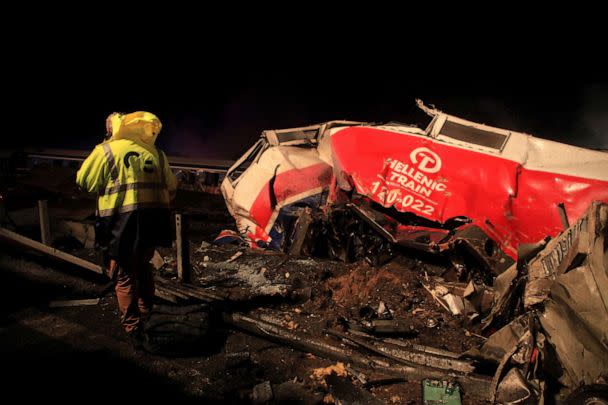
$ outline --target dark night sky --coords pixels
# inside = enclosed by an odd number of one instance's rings
[[[225,159],[237,158],[258,136],[262,129],[295,127],[335,119],[382,122],[392,121],[425,124],[427,119],[415,107],[414,98],[420,98],[449,113],[492,125],[526,132],[541,137],[587,147],[608,148],[608,75],[604,74],[605,62],[592,61],[583,50],[566,52],[560,39],[548,45],[532,42],[523,49],[508,39],[492,46],[491,52],[472,51],[468,43],[442,44],[419,37],[387,46],[376,41],[343,45],[339,38],[323,47],[301,42],[270,47],[260,38],[240,40],[238,47],[229,41],[214,41],[221,33],[185,43],[178,40],[126,42],[111,47],[102,41],[84,47],[73,44],[74,30],[47,38],[37,38],[36,44],[19,44],[6,51],[3,102],[11,105],[4,115],[10,117],[11,136],[3,136],[3,148],[22,147],[57,147],[89,150],[102,138],[105,116],[113,111],[147,110],[158,114],[164,126],[158,143],[170,154]],[[282,51],[291,49],[288,56]]]

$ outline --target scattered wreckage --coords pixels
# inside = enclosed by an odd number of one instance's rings
[[[425,251],[448,258],[452,266],[437,283],[422,284],[429,294],[450,313],[481,321],[481,328],[489,339],[481,348],[466,351],[461,358],[493,363],[496,369],[489,393],[492,401],[503,403],[543,403],[548,398],[576,402],[605,390],[608,376],[608,179],[608,153],[571,146],[512,131],[475,123],[426,107],[419,100],[419,106],[433,118],[426,129],[392,123],[380,125],[346,121],[334,121],[308,127],[263,131],[261,138],[229,169],[220,189],[242,239],[251,247],[268,248],[296,255],[314,255],[350,262],[364,258],[372,265],[382,265],[400,251]],[[454,294],[443,280],[469,282],[460,294]]]
[[[351,377],[359,383],[345,386],[360,396],[370,393],[360,388],[406,381],[422,383],[424,399],[467,397],[501,403],[584,402],[593,397],[606,401],[608,362],[608,154],[534,138],[524,134],[473,123],[424,107],[433,119],[426,130],[397,124],[378,125],[341,121],[295,129],[268,131],[228,172],[221,189],[240,236],[252,250],[233,246],[215,246],[205,241],[189,255],[193,271],[191,283],[175,280],[173,252],[156,253],[157,296],[178,305],[197,300],[221,310],[223,324],[339,363],[331,367],[335,378]],[[0,227],[0,237],[102,274],[104,268]],[[418,257],[428,258],[427,252],[444,259],[436,273],[429,264],[418,265]],[[270,382],[254,391],[261,399],[273,396]],[[323,377],[336,399],[341,398],[331,374]],[[223,232],[215,242],[232,240],[232,232]],[[90,236],[69,226],[66,232],[83,234],[83,246]],[[320,256],[336,260],[296,257],[304,255]]]
[[[564,399],[570,394],[570,403],[584,403],[580,396],[587,390],[602,390],[605,402],[608,368],[608,205],[594,201],[584,216],[557,237],[539,244],[536,249],[495,279],[495,297],[491,311],[481,324],[488,332],[497,326],[506,325],[492,334],[480,350],[473,350],[468,354],[495,362],[498,366],[495,376],[492,400],[503,403],[541,402],[546,399],[546,392],[558,393],[558,399]]]

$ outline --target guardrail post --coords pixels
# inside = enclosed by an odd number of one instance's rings
[[[41,237],[41,241],[44,245],[51,246],[51,240],[50,223],[48,213],[48,205],[47,200],[39,200],[38,203],[39,218],[40,226]]]
[[[176,236],[176,255],[178,280],[183,283],[187,283],[190,282],[190,264],[189,243],[187,235],[187,218],[180,213],[175,214]]]

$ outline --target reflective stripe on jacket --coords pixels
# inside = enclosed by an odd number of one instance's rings
[[[92,152],[83,163],[77,174],[76,183],[86,191],[98,193],[98,215],[102,217],[112,216],[117,213],[129,212],[141,208],[169,208],[176,191],[177,181],[169,166],[166,158],[163,152],[148,144],[136,142],[130,139],[120,139],[108,141],[96,146]]]

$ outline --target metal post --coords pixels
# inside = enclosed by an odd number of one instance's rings
[[[175,214],[176,236],[176,246],[177,252],[176,252],[178,280],[184,283],[188,283],[190,280],[189,246],[189,244],[186,232],[187,226],[185,219],[182,214]]]
[[[4,224],[6,222],[8,222],[5,205],[4,198],[2,194],[0,194],[0,226]]]
[[[39,218],[41,238],[41,242],[45,245],[50,246],[51,244],[51,238],[50,225],[48,213],[48,205],[47,200],[39,200],[38,202]]]

